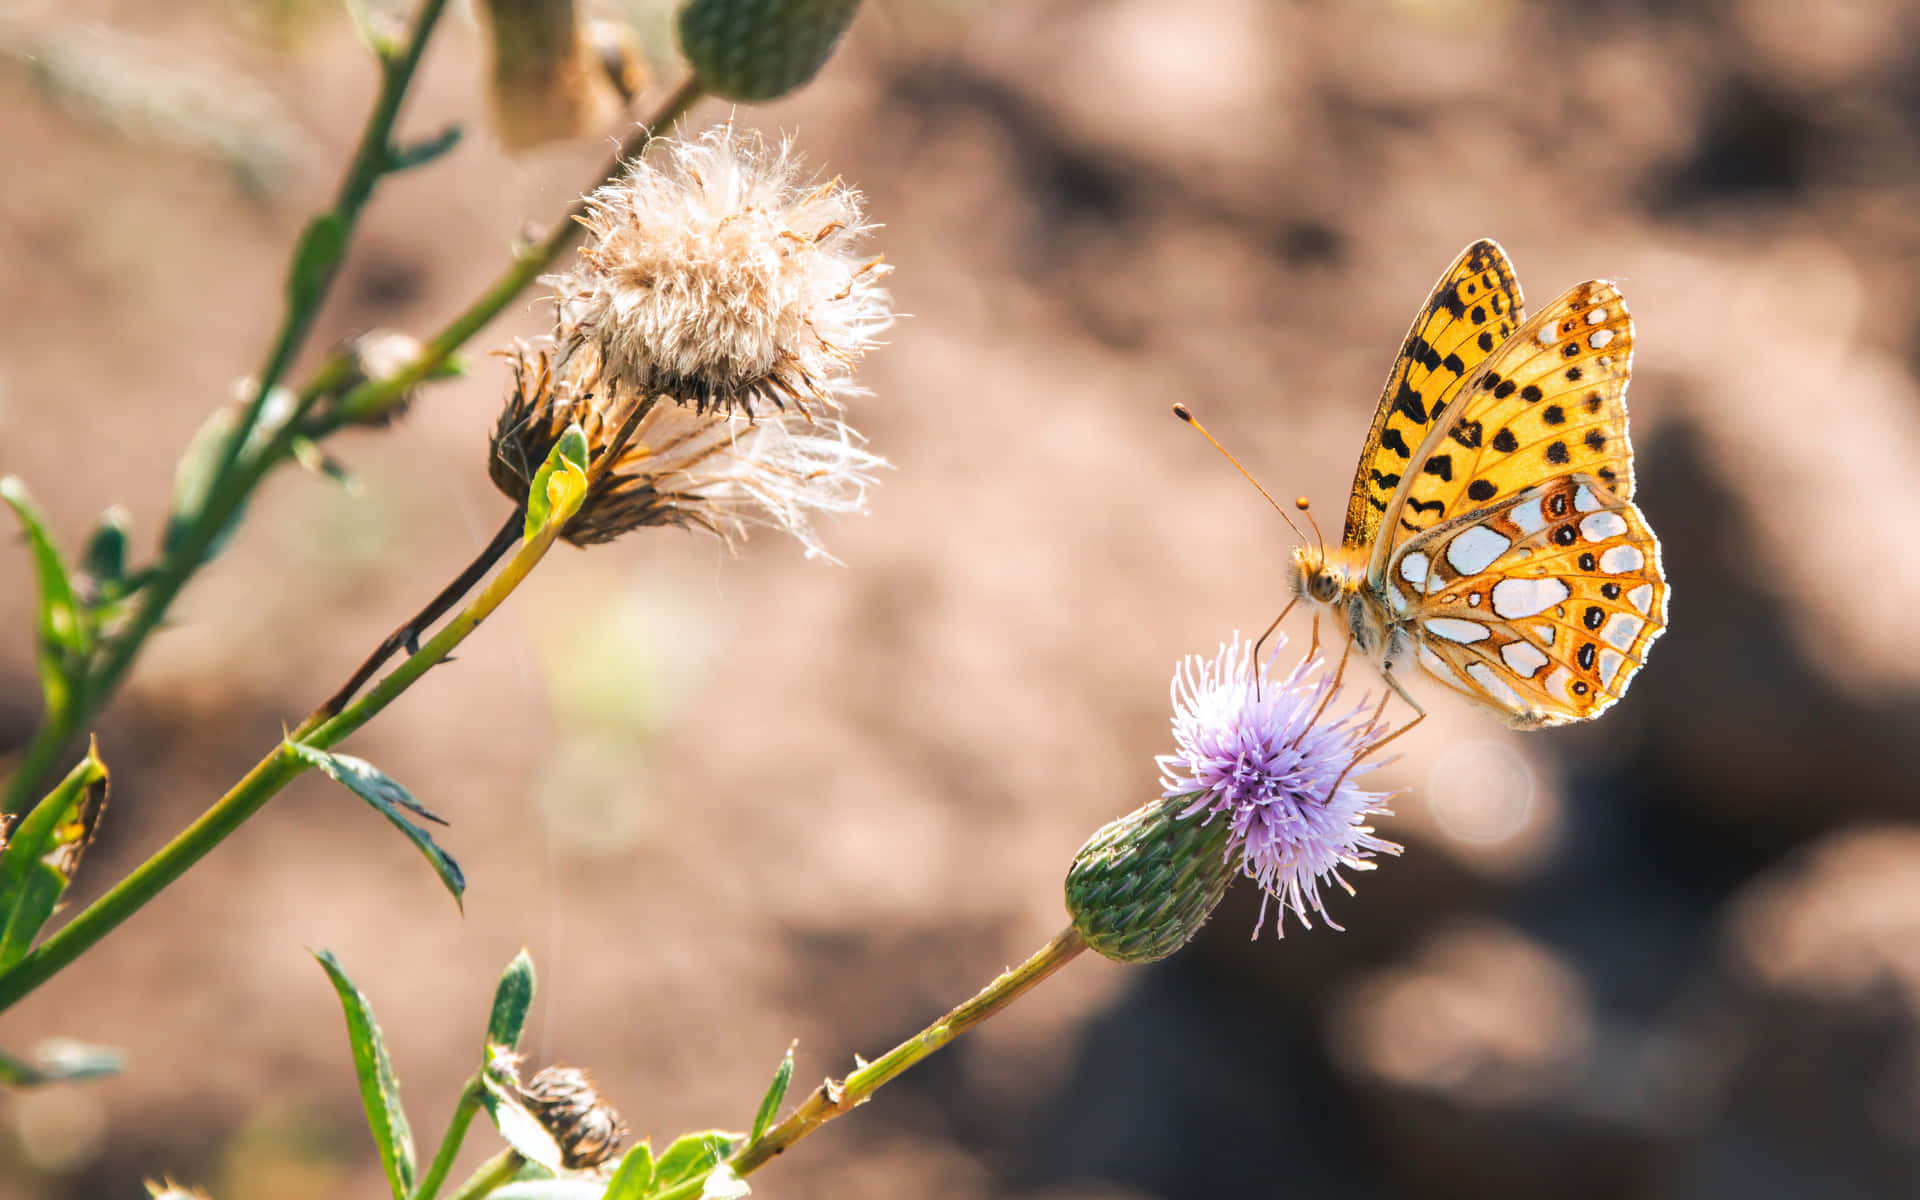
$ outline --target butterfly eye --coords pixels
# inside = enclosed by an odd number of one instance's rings
[[[1322,569],[1314,571],[1309,580],[1309,591],[1315,599],[1323,603],[1331,603],[1337,598],[1339,591],[1338,581],[1331,572]]]

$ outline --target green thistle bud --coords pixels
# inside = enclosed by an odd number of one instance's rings
[[[824,63],[855,14],[860,0],[690,0],[680,12],[678,25],[681,47],[701,82],[711,94],[736,101],[757,102],[775,99],[809,82]]]
[[[1065,880],[1066,903],[1075,926],[1089,946],[1107,958],[1126,963],[1151,962],[1170,955],[1191,939],[1215,909],[1241,865],[1225,853],[1232,833],[1228,820],[1181,817],[1193,797],[1179,796],[1154,801],[1101,828],[1078,852]]]

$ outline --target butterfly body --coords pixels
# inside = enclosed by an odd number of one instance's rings
[[[1631,318],[1615,286],[1601,279],[1579,284],[1527,320],[1513,270],[1497,244],[1481,240],[1462,253],[1422,307],[1388,378],[1355,478],[1340,547],[1299,546],[1287,566],[1294,595],[1333,615],[1396,691],[1421,713],[1398,679],[1414,665],[1516,728],[1533,728],[1590,719],[1618,700],[1666,624],[1667,594],[1657,541],[1632,500],[1634,484],[1624,398],[1634,341]]]

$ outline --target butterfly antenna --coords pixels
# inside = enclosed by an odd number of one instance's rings
[[[1311,512],[1307,496],[1302,496],[1295,499],[1295,507],[1304,514],[1315,534],[1318,549],[1323,562],[1326,555],[1326,550],[1324,537]]]
[[[1185,405],[1176,403],[1173,407],[1174,414],[1202,434],[1256,489],[1279,513],[1304,544],[1306,540],[1304,534],[1285,509],[1194,416]]]

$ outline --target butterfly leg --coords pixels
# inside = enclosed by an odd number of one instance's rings
[[[1344,676],[1344,671],[1352,650],[1353,640],[1349,639],[1344,647],[1332,684],[1328,689],[1313,717],[1313,723],[1317,723],[1334,696],[1339,692]]]
[[[1380,749],[1415,727],[1427,718],[1423,710],[1408,722],[1370,745],[1350,761],[1327,791],[1327,800],[1330,802],[1349,773],[1363,761],[1377,753]],[[1376,707],[1374,721],[1378,721],[1388,699],[1383,694],[1380,704]]]
[[[1384,667],[1381,672],[1382,678],[1392,690],[1397,695],[1418,714],[1414,721],[1402,729],[1402,732],[1427,716],[1426,710],[1409,694],[1395,677],[1391,667]]]
[[[1251,657],[1255,670],[1256,700],[1260,699],[1260,679],[1259,664],[1261,660],[1261,651],[1265,642],[1276,630],[1298,601],[1297,595],[1273,621],[1255,642]]]

